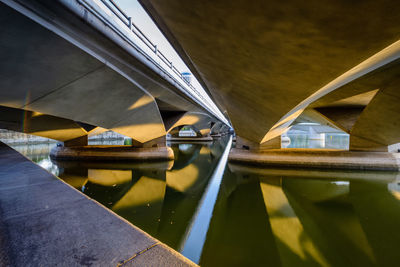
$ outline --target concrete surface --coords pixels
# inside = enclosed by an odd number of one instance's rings
[[[234,162],[247,164],[271,166],[305,168],[338,169],[371,170],[375,170],[400,171],[400,153],[374,152],[360,152],[339,150],[301,149],[273,149],[262,151],[255,151],[233,148],[229,155],[229,161]]]
[[[355,80],[341,87],[312,103],[308,108],[320,113],[326,119],[325,121],[331,123],[350,134],[350,150],[357,150],[382,151],[389,152],[393,150],[387,147],[400,142],[400,137],[398,133],[400,129],[400,92],[398,88],[400,73],[400,60],[396,60],[385,66]]]
[[[89,160],[112,161],[119,161],[123,160],[136,161],[148,161],[171,160],[175,159],[173,151],[170,147],[160,147],[140,148],[129,146],[114,146],[108,145],[106,146],[93,146],[71,147],[57,147],[53,148],[50,154],[52,159],[61,160]]]
[[[173,0],[167,1],[139,0],[197,77],[206,85],[215,99],[226,111],[238,136],[255,143],[262,144],[285,132],[293,121],[297,118],[308,105],[361,77],[369,77],[370,83],[359,89],[354,83],[344,90],[343,98],[350,97],[346,92],[353,92],[361,89],[361,93],[379,88],[387,93],[379,93],[363,112],[352,131],[357,136],[371,140],[378,139],[380,144],[387,145],[400,142],[397,132],[400,128],[397,122],[400,115],[397,82],[399,75],[394,71],[387,72],[385,67],[400,57],[400,46],[397,22],[400,18],[400,3],[392,0],[376,1],[372,0],[358,1],[311,1],[291,0],[282,2],[278,1],[197,1]],[[368,75],[375,70],[379,71],[382,77]],[[352,121],[355,117],[347,112],[342,114]],[[359,142],[352,142],[357,149],[363,145]]]
[[[123,263],[127,266],[197,266],[184,257],[115,214],[60,180],[9,147],[0,142],[0,266],[116,266]]]
[[[83,123],[111,130],[130,137],[138,142],[143,143],[165,135],[167,130],[166,123],[168,112],[202,112],[210,115],[207,120],[216,120],[202,103],[193,99],[184,88],[174,80],[156,63],[120,36],[111,28],[76,1],[48,1],[44,0],[28,1],[5,0],[0,2],[0,16],[5,27],[0,31],[1,58],[0,73],[4,77],[0,81],[0,110],[8,108],[7,112],[0,114],[0,124],[5,121],[6,125],[1,127],[10,128],[7,124],[19,122],[18,127],[23,129],[27,125],[32,125],[23,131],[63,141],[69,140],[89,133],[74,122]],[[26,120],[20,122],[13,119],[10,109],[14,109],[20,113],[28,109]],[[70,12],[70,6],[77,8]],[[43,116],[35,116],[38,112]]]

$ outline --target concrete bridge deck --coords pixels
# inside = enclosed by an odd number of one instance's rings
[[[197,266],[181,255],[131,224],[74,189],[9,147],[0,142],[0,266],[9,266],[112,266]]]

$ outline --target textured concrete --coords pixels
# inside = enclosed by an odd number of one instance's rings
[[[190,125],[195,129],[200,132],[205,132],[205,130],[210,130],[210,129],[212,125],[212,120],[210,116],[204,113],[198,112],[187,112],[184,114],[182,114],[182,116],[176,119],[174,123],[169,127],[166,127],[167,132],[171,132],[171,130],[175,129],[181,126]],[[166,126],[168,125],[165,122]]]
[[[0,32],[0,56],[2,60],[0,66],[0,110],[8,109],[4,114],[0,114],[0,126],[5,121],[5,128],[15,127],[14,122],[22,131],[64,141],[89,134],[79,123],[95,126],[114,131],[130,137],[141,144],[165,135],[168,129],[166,122],[170,113],[201,112],[206,113],[209,121],[216,120],[206,106],[193,98],[176,80],[169,75],[152,59],[144,54],[124,38],[117,34],[115,30],[76,1],[48,1],[44,0],[28,1],[24,0],[18,1],[6,0],[0,2],[0,16],[3,26]],[[9,109],[16,109],[20,113],[28,110],[25,120],[15,120]],[[26,125],[32,126],[24,129]]]
[[[196,266],[193,263],[126,221],[61,181],[4,144],[0,143],[0,266],[116,266],[121,263],[131,266]]]
[[[398,133],[400,129],[400,92],[398,88],[400,73],[400,60],[396,60],[376,70],[349,83],[344,85],[314,102],[308,107],[316,112],[319,112],[326,122],[333,124],[337,127],[350,134],[350,149],[354,150],[381,151],[390,152],[394,150],[392,145],[400,142],[400,137]]]
[[[145,161],[170,160],[174,160],[174,155],[173,150],[169,147],[161,147],[139,148],[128,146],[110,146],[94,146],[72,147],[57,147],[53,148],[50,155],[52,159],[63,160],[89,160],[112,161],[119,161],[123,160],[136,161]]]
[[[229,160],[232,162],[238,162],[248,164],[271,166],[305,168],[338,169],[371,170],[381,170],[396,171],[400,170],[400,153],[374,152],[361,152],[337,150],[301,149],[273,149],[262,151],[253,151],[233,148],[229,156]]]
[[[297,117],[306,106],[318,98],[352,80],[355,74],[364,75],[376,67],[366,64],[350,71],[354,67],[399,39],[397,22],[400,17],[400,3],[391,0],[377,1],[372,0],[358,1],[302,1],[298,0],[280,1],[197,1],[173,0],[167,1],[139,0],[183,57],[186,62],[210,90],[217,102],[226,109],[237,135],[256,143],[262,143],[279,135],[287,128],[288,124]],[[380,57],[369,62],[381,62],[380,66],[391,62]],[[345,77],[341,75],[348,72]]]

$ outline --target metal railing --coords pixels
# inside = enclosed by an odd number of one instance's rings
[[[204,97],[188,80],[184,78],[181,72],[174,66],[173,62],[168,59],[158,48],[157,45],[152,42],[133,22],[131,17],[124,12],[113,0],[100,0],[123,24],[127,26],[132,33],[133,33],[163,62],[191,89],[207,106],[212,109],[209,105],[208,101]]]

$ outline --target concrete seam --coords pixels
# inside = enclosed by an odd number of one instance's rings
[[[20,107],[21,108],[23,108],[34,103],[35,102],[50,95],[55,92],[62,89],[87,76],[88,75],[93,73],[105,67],[107,65],[102,64],[102,65],[98,67],[83,74],[69,82],[55,89],[48,92],[41,96],[40,96],[33,100],[28,103],[27,103]]]
[[[126,260],[121,261],[115,266],[119,267],[124,265],[138,256],[153,248],[158,245],[162,243],[158,242],[157,242],[152,245],[136,253],[132,256]]]

